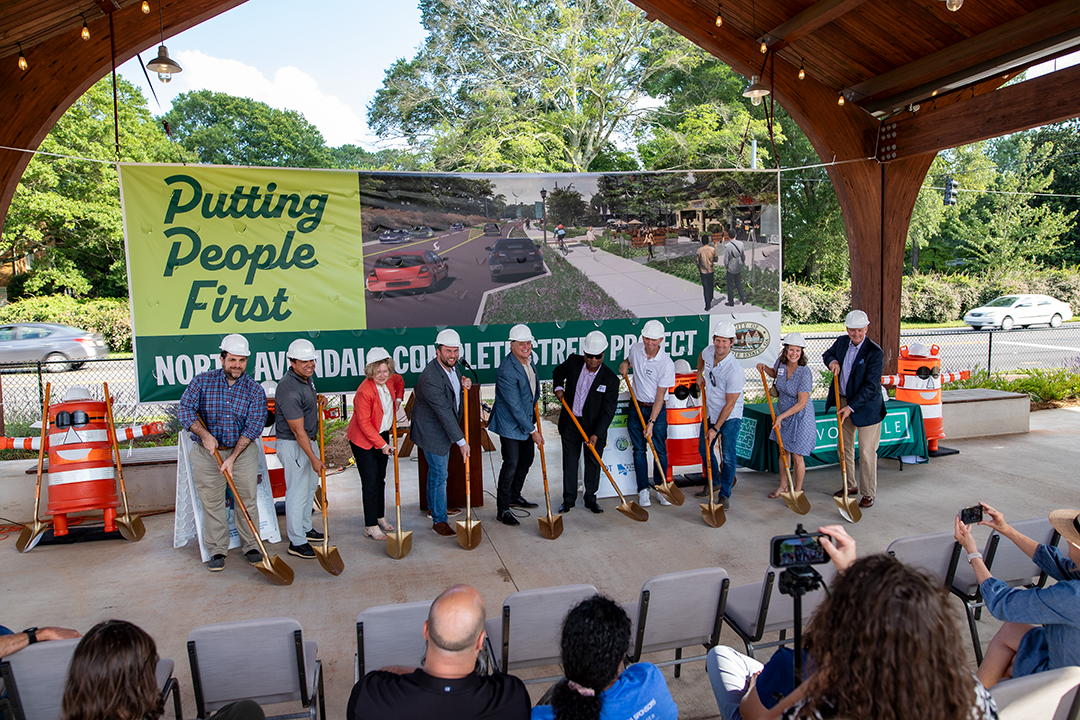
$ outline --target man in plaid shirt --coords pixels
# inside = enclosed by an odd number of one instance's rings
[[[250,350],[247,340],[242,335],[232,334],[225,337],[220,345],[221,368],[201,373],[194,378],[182,395],[179,406],[179,422],[196,436],[190,455],[193,480],[203,508],[203,541],[211,558],[207,565],[210,572],[223,571],[229,541],[225,500],[227,485],[224,474],[230,474],[242,501],[253,519],[257,519],[256,493],[258,465],[258,442],[267,417],[266,396],[261,386],[245,373]],[[244,555],[250,564],[262,562],[262,555],[247,523],[240,522],[238,514],[236,525]],[[215,448],[225,459],[220,465],[214,457]]]

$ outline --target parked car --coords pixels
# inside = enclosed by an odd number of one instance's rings
[[[411,236],[409,230],[401,229],[388,229],[379,235],[379,241],[383,244],[395,244],[407,241]]]
[[[47,363],[44,367],[47,371],[56,372],[80,368],[86,360],[109,355],[109,349],[102,334],[88,332],[84,330],[59,324],[45,323],[19,323],[0,326],[0,364],[27,364],[41,361]]]
[[[400,290],[427,290],[448,276],[448,262],[434,251],[415,251],[384,255],[377,259],[367,277],[367,290],[373,294],[379,294]]]
[[[514,239],[504,238],[499,240],[491,247],[487,248],[490,252],[488,260],[490,274],[493,280],[501,276],[522,274],[539,273],[544,272],[544,265],[542,257],[539,251],[532,241],[528,239]]]
[[[483,234],[485,236],[492,236],[501,237],[501,229],[497,223],[484,223]]]
[[[449,230],[452,231],[460,231],[464,229],[463,223],[459,222],[455,222],[450,225]]]
[[[997,327],[1007,331],[1017,325],[1025,328],[1035,324],[1046,324],[1056,329],[1064,321],[1072,319],[1073,314],[1069,305],[1046,295],[1026,295],[1010,295],[999,297],[980,307],[972,309],[964,316],[963,321],[974,329]]]
[[[428,226],[424,225],[417,225],[419,226],[414,226],[410,232],[411,237],[416,238],[431,238],[434,234],[433,230]]]

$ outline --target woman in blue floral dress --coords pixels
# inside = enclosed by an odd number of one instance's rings
[[[784,338],[782,351],[775,367],[769,367],[760,362],[757,367],[775,380],[775,386],[779,395],[776,421],[770,439],[776,442],[776,432],[780,432],[785,450],[789,455],[793,470],[794,490],[801,491],[805,474],[805,456],[813,452],[817,439],[815,412],[810,397],[813,382],[812,371],[807,365],[805,353],[805,341],[801,333],[793,332]],[[787,488],[786,478],[781,474],[780,486],[768,496],[775,499]]]

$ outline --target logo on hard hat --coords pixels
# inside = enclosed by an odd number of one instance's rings
[[[736,323],[736,338],[732,350],[736,358],[741,360],[753,358],[763,354],[770,344],[770,334],[766,327],[758,323],[750,321]]]

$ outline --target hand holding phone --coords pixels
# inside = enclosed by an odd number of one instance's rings
[[[962,509],[959,513],[960,522],[966,525],[971,525],[979,523],[983,520],[983,510],[982,506],[977,504],[977,505]]]
[[[830,558],[818,539],[823,533],[807,533],[802,534],[779,536],[773,538],[771,542],[771,563],[773,567],[782,568],[827,563]]]

